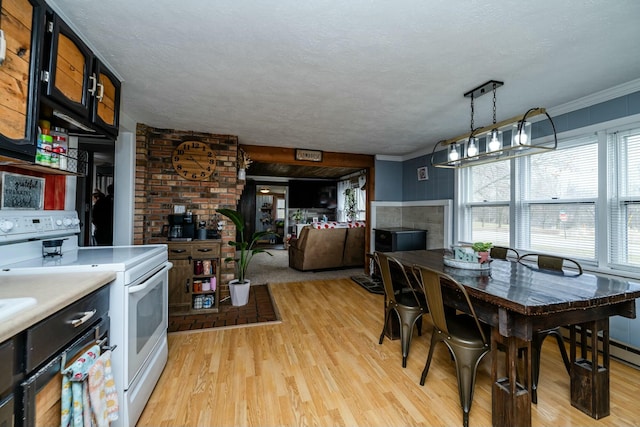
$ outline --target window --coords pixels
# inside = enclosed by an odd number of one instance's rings
[[[510,173],[510,162],[506,161],[481,165],[469,169],[465,177],[466,181],[463,187],[471,190],[467,196],[469,202],[466,206],[465,217],[469,218],[466,229],[467,241],[476,242],[480,241],[491,242],[495,245],[508,245],[510,238],[509,206],[511,182]]]
[[[276,219],[283,219],[286,217],[285,200],[284,198],[277,198],[276,201]]]
[[[464,242],[489,241],[497,245],[506,245],[520,250],[561,255],[577,259],[582,263],[620,270],[637,270],[640,265],[640,128],[636,123],[625,129],[600,130],[597,134],[575,137],[559,141],[557,150],[496,163],[475,166],[459,170],[458,209],[459,213],[458,240]]]
[[[366,216],[366,191],[362,190],[357,184],[357,182],[350,179],[338,181],[337,186],[338,197],[337,204],[337,220],[343,222],[348,221],[348,218],[346,206],[346,190],[349,189],[355,193],[356,220],[364,220]]]
[[[598,198],[598,140],[595,135],[560,142],[556,150],[506,161],[474,166],[460,170],[460,213],[459,240],[468,242],[489,241],[495,245],[508,246],[528,251],[562,255],[595,262],[597,255],[597,214],[596,209]]]
[[[592,260],[596,260],[596,205],[598,194],[598,176],[597,139],[595,136],[566,142],[557,150],[521,158],[520,165],[525,173],[520,175],[521,194],[520,203],[515,207],[519,221],[516,242],[518,247],[527,248],[534,251]]]
[[[611,133],[608,138],[609,176],[609,184],[610,232],[609,262],[614,265],[626,267],[633,266],[640,267],[640,128],[629,131]]]

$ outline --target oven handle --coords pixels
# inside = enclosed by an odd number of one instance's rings
[[[133,294],[144,290],[149,287],[153,279],[159,275],[169,270],[173,265],[172,263],[168,262],[163,266],[163,268],[159,270],[153,275],[140,284],[132,286],[127,287],[129,294]]]

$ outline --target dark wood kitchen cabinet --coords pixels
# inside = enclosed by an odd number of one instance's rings
[[[91,50],[58,15],[49,11],[46,15],[45,48],[46,56],[42,75],[44,100],[55,112],[60,108],[78,116],[79,122],[86,123],[88,127],[103,131],[112,136],[117,136],[118,130],[121,83],[115,76],[95,55]]]
[[[220,276],[220,264],[221,244],[220,240],[199,240],[187,242],[168,242],[168,257],[173,266],[169,271],[169,314],[191,314],[211,312],[217,312],[219,307],[219,295],[218,288]],[[205,283],[209,283],[208,290]]]
[[[44,6],[39,0],[1,0],[0,27],[3,31],[6,42],[6,58],[0,67],[0,139],[0,157],[5,154],[13,158],[29,161],[33,161],[36,149],[38,82],[38,72],[40,65],[39,55],[43,28]]]

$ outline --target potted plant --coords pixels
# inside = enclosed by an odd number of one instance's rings
[[[356,189],[352,188],[348,188],[344,191],[345,199],[345,213],[348,221],[355,221],[357,218],[357,206],[356,193]]]
[[[245,222],[243,216],[238,212],[231,209],[221,208],[216,210],[220,214],[230,219],[235,224],[237,235],[238,233],[241,241],[230,241],[228,244],[236,249],[236,257],[226,257],[225,262],[235,262],[236,279],[229,282],[230,293],[233,306],[241,306],[247,304],[249,296],[250,284],[250,280],[246,278],[246,273],[251,260],[255,254],[264,253],[273,256],[270,252],[256,247],[257,242],[264,237],[273,233],[270,231],[262,231],[256,232],[252,235],[250,240],[246,241],[244,236]]]
[[[479,262],[482,263],[488,262],[489,255],[489,251],[492,246],[492,242],[476,242],[472,244],[472,249],[478,254],[479,258]]]
[[[296,224],[300,223],[302,220],[304,215],[302,211],[299,209],[297,209],[296,212],[293,213],[291,218],[295,221]]]
[[[246,170],[252,162],[252,161],[244,150],[240,149],[238,151],[238,179],[245,180],[246,176]]]

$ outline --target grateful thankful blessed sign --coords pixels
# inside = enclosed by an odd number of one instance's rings
[[[36,210],[43,209],[44,205],[44,191],[45,179],[42,178],[3,172],[1,186],[1,209],[31,209]]]

